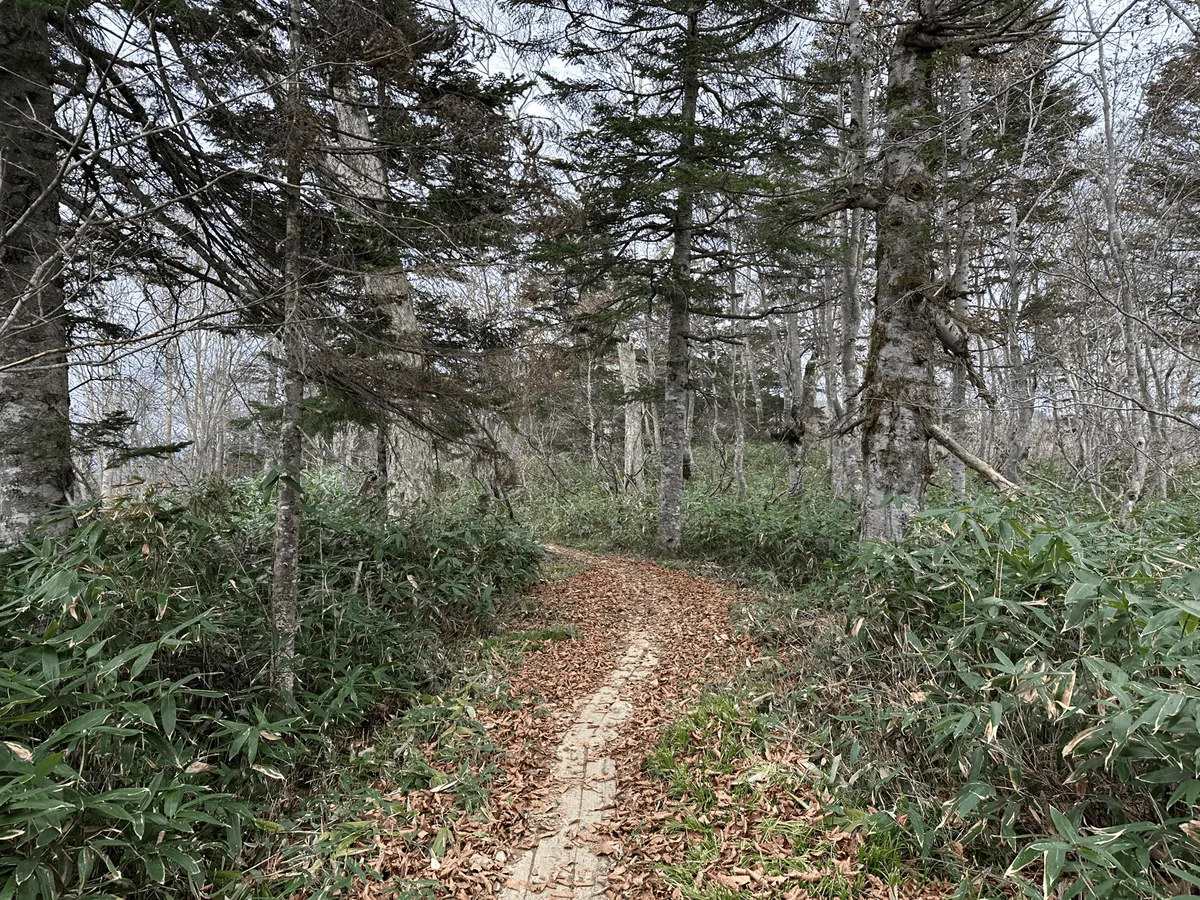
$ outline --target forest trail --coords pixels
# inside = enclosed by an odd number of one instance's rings
[[[556,751],[557,764],[552,773],[560,796],[547,830],[534,847],[522,853],[506,871],[508,877],[502,896],[507,900],[521,900],[551,887],[551,894],[588,898],[602,896],[602,884],[607,867],[587,832],[603,824],[616,799],[616,772],[613,760],[605,755],[607,745],[618,736],[620,725],[630,718],[633,708],[620,696],[627,683],[645,679],[658,663],[657,651],[644,632],[632,633],[628,649],[601,689],[585,701]]]
[[[771,662],[745,635],[731,628],[730,608],[738,596],[727,586],[653,563],[549,548],[557,559],[580,571],[544,583],[534,594],[530,636],[568,626],[569,639],[535,638],[508,677],[508,691],[473,716],[488,739],[474,750],[470,770],[428,790],[395,792],[405,809],[375,848],[374,868],[388,878],[458,900],[489,896],[501,900],[662,900],[715,895],[793,900],[846,895],[861,900],[945,900],[953,891],[948,884],[885,881],[863,866],[864,836],[827,822],[826,802],[804,775],[805,751],[781,734],[766,746],[715,764],[711,753],[726,754],[750,715],[721,692],[704,693]],[[462,802],[455,794],[475,776],[488,781],[487,803]],[[660,777],[651,777],[646,766],[672,724],[688,718],[685,733],[668,740],[669,749],[656,755]],[[702,783],[680,795],[661,768],[687,770]],[[394,891],[378,883],[361,885],[360,900],[395,898]],[[701,831],[710,835],[701,863],[695,862]],[[764,777],[766,772],[792,772],[792,778]],[[697,790],[713,802],[697,807]],[[726,718],[711,718],[714,701]],[[682,893],[679,872],[687,872]],[[437,759],[437,744],[426,748]]]
[[[583,570],[540,586],[533,597],[541,624],[569,626],[576,637],[549,642],[526,654],[510,677],[511,701],[477,713],[497,749],[502,772],[495,777],[486,813],[457,811],[448,791],[420,791],[405,797],[414,820],[398,832],[396,841],[379,847],[381,868],[404,879],[434,880],[453,897],[494,896],[509,900],[655,896],[649,862],[629,853],[628,831],[651,818],[662,819],[662,784],[653,784],[641,768],[664,730],[707,685],[721,683],[757,654],[750,642],[732,632],[728,612],[734,596],[728,587],[652,563],[549,547],[555,557]],[[446,827],[453,835],[443,856],[431,861],[427,840]]]
[[[646,874],[625,857],[624,827],[638,821],[638,793],[650,790],[640,764],[660,736],[662,729],[704,685],[723,680],[745,659],[750,645],[731,640],[729,618],[730,591],[720,585],[651,563],[550,548],[557,556],[586,567],[582,572],[544,587],[537,598],[545,615],[578,628],[579,637],[532,654],[514,676],[514,688],[522,703],[535,702],[554,725],[531,736],[539,752],[553,746],[552,757],[542,761],[535,797],[507,852],[499,895],[504,900],[595,898],[640,893]]]

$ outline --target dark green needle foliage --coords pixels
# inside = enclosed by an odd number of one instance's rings
[[[750,2],[570,3],[565,11],[544,5],[545,24],[562,36],[557,46],[566,65],[544,79],[554,99],[563,105],[569,119],[559,166],[577,194],[578,218],[540,244],[538,260],[565,275],[564,286],[590,294],[601,287],[612,294],[605,310],[630,313],[662,301],[670,274],[670,248],[680,228],[687,228],[693,257],[692,274],[685,287],[693,308],[711,307],[724,288],[723,273],[731,263],[728,246],[733,219],[772,189],[771,166],[798,150],[796,141],[785,126],[789,113],[775,81],[783,66],[790,36],[808,2],[773,4]],[[680,198],[691,198],[695,208],[692,223],[681,221]],[[697,86],[694,114],[685,108],[686,79]]]

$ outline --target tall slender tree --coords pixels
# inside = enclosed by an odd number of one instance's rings
[[[551,79],[557,97],[581,118],[580,127],[563,140],[572,157],[562,165],[574,178],[583,207],[578,229],[546,251],[564,267],[574,287],[602,284],[612,301],[599,315],[620,319],[642,310],[665,319],[663,398],[656,423],[660,467],[657,548],[666,554],[679,552],[682,532],[685,472],[688,463],[691,349],[696,316],[720,314],[730,265],[727,215],[739,199],[764,186],[765,159],[783,155],[787,143],[779,101],[773,89],[788,34],[805,3],[770,4],[684,0],[603,4],[573,3],[550,15],[554,24],[567,26],[559,50],[571,66],[566,77]]]

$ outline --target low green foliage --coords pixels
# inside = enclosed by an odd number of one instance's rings
[[[685,557],[718,564],[764,585],[795,587],[829,570],[852,548],[854,535],[853,518],[847,506],[829,496],[816,467],[809,474],[810,489],[801,497],[789,496],[778,488],[787,469],[780,450],[771,444],[748,446],[748,495],[741,500],[731,495],[730,472],[694,476],[687,487],[682,539]],[[523,523],[547,539],[573,547],[652,555],[658,521],[655,492],[621,494],[595,483],[590,473],[565,459],[558,464],[557,480],[534,483],[515,499]],[[711,472],[716,460],[702,467]]]
[[[1194,810],[1200,789],[1200,582],[1194,520],[1187,510],[1165,508],[1149,512],[1135,528],[1121,529],[1103,516],[1078,514],[1063,502],[1035,497],[1007,504],[986,497],[961,507],[926,511],[903,547],[864,546],[834,603],[851,609],[849,635],[812,654],[830,661],[812,667],[806,685],[790,699],[827,757],[843,764],[831,782],[878,806],[892,809],[925,854],[954,840],[965,846],[978,866],[992,864],[1029,897],[1160,897],[1191,893],[1200,883],[1200,856]]]
[[[718,498],[692,504],[682,532],[685,552],[695,558],[720,564],[730,570],[750,575],[760,584],[795,588],[814,578],[823,578],[845,555],[854,544],[852,520],[845,505],[832,500],[818,507],[812,501],[783,497],[765,503]]]
[[[539,551],[531,539],[501,518],[421,512],[401,522],[382,523],[352,497],[324,483],[306,485],[295,702],[281,707],[270,694],[265,678],[272,649],[265,601],[270,577],[272,504],[258,483],[220,486],[182,498],[155,497],[78,511],[80,525],[62,536],[7,553],[0,569],[0,831],[0,898],[179,896],[221,886],[222,896],[263,895],[261,881],[241,875],[301,811],[295,799],[323,779],[347,737],[366,732],[399,708],[425,709],[419,698],[447,675],[454,642],[490,628],[502,603],[537,578]],[[310,879],[306,877],[279,887],[285,893]],[[329,837],[333,853],[345,835]]]
[[[905,836],[888,817],[851,811],[828,815],[819,824],[807,815],[796,815],[814,800],[812,775],[799,758],[786,762],[765,760],[764,751],[785,725],[766,705],[762,696],[751,698],[747,692],[764,686],[756,682],[728,686],[722,693],[706,696],[668,729],[645,764],[648,772],[663,782],[668,797],[680,804],[681,814],[661,826],[667,832],[685,833],[689,838],[685,860],[660,866],[662,880],[679,896],[693,900],[761,896],[761,890],[744,877],[745,891],[740,888],[738,873],[757,871],[769,878],[779,878],[781,897],[788,884],[805,887],[810,897],[849,899],[860,895],[870,874],[901,890],[921,882],[926,876],[909,862],[916,855]],[[855,865],[847,872],[838,867],[836,840],[848,840],[854,845]]]

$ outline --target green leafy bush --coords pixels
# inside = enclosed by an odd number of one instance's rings
[[[0,560],[0,786],[0,898],[178,896],[226,880],[236,894],[242,871],[261,850],[274,818],[306,782],[317,778],[338,736],[370,727],[418,693],[436,688],[452,640],[488,628],[502,602],[537,578],[539,550],[529,537],[500,518],[420,512],[401,522],[384,524],[344,493],[318,482],[306,487],[297,655],[298,693],[292,706],[279,707],[265,682],[272,647],[266,605],[271,559],[271,502],[257,483],[215,487],[191,496],[127,501],[114,510],[80,509],[80,525],[60,538],[19,548]]]
[[[795,587],[845,560],[854,543],[853,519],[846,505],[833,501],[817,506],[789,498],[768,502],[741,501],[725,498],[715,498],[692,504],[684,523],[683,541],[687,555],[753,574],[768,582]]]
[[[687,487],[682,539],[685,557],[715,563],[770,584],[795,587],[846,559],[854,543],[854,516],[848,506],[830,497],[817,460],[807,479],[808,489],[802,497],[791,497],[781,491],[787,467],[778,446],[754,444],[747,447],[747,497],[740,499],[730,495],[732,474],[719,472],[716,460],[706,458]],[[556,462],[556,479],[530,483],[518,499],[519,514],[529,527],[550,540],[577,547],[652,555],[657,528],[657,500],[652,490],[645,493],[616,493],[596,483],[592,472],[567,459]]]
[[[822,728],[828,749],[855,763],[854,788],[880,806],[902,801],[906,825],[926,850],[933,831],[974,848],[978,860],[998,860],[1029,897],[1158,897],[1192,893],[1200,883],[1200,852],[1194,808],[1200,793],[1200,581],[1194,519],[1184,510],[1157,510],[1132,530],[1122,530],[1104,516],[1078,516],[1051,499],[1035,498],[1007,504],[985,498],[961,508],[928,511],[903,547],[865,546],[840,599],[851,608],[851,634],[836,647],[838,671],[852,673],[838,684],[839,698],[824,685],[807,688],[808,698],[826,718]]]

